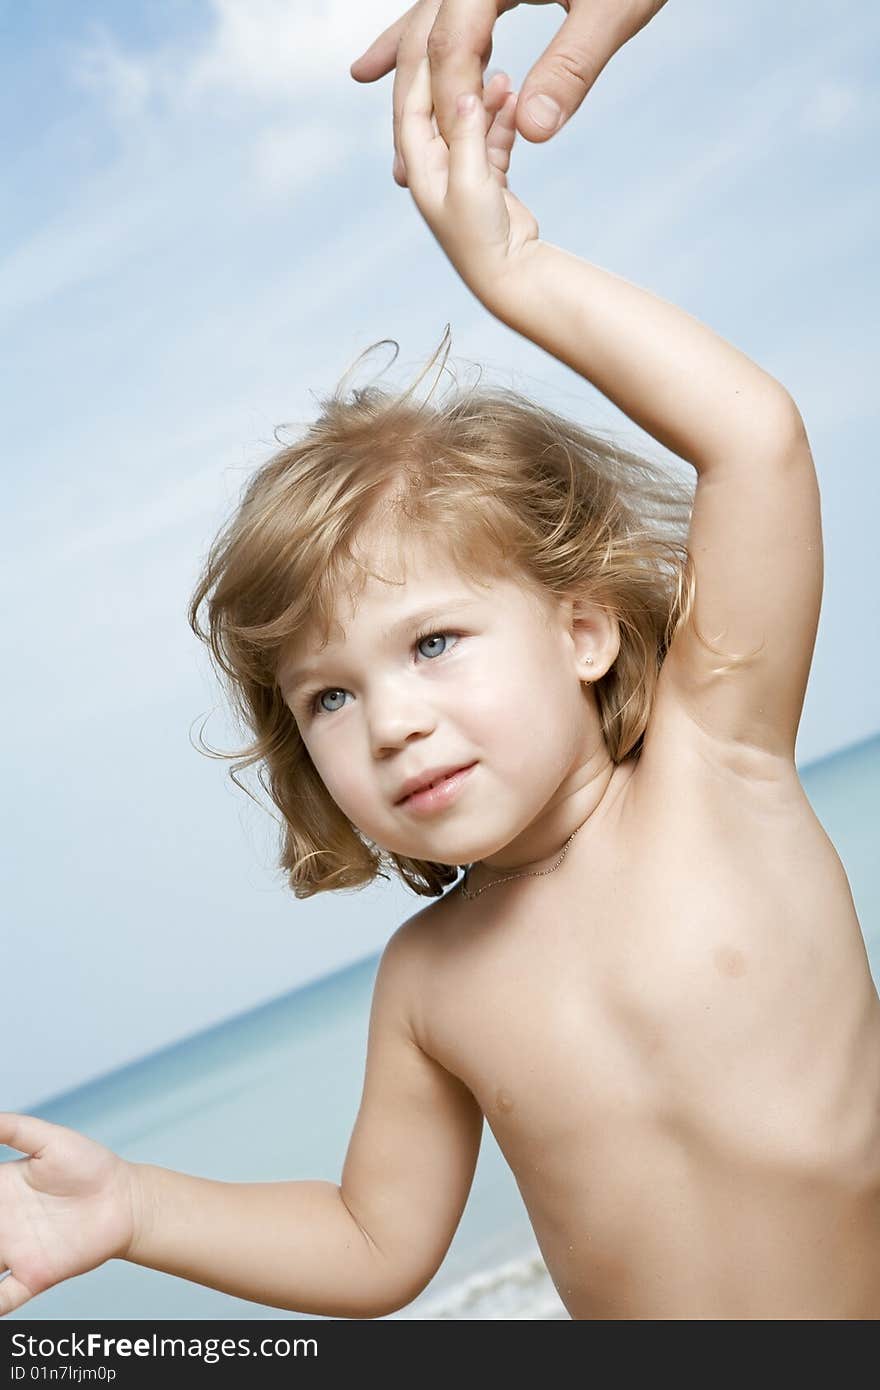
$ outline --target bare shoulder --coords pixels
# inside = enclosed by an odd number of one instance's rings
[[[386,945],[384,954],[392,954],[402,969],[407,962],[408,968],[417,969],[418,965],[440,948],[445,931],[453,916],[458,895],[455,890],[448,890],[442,897],[433,900],[404,920],[395,930]]]
[[[431,981],[436,981],[438,968],[449,957],[457,912],[458,893],[453,890],[432,901],[403,921],[392,934],[383,951],[375,988],[386,996],[393,994],[397,996],[400,1008],[406,1010],[408,1027],[414,1041],[423,1048],[428,1035],[427,1010],[431,995]]]

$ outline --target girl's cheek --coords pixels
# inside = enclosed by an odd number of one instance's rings
[[[474,671],[466,686],[466,704],[464,708],[478,716],[491,719],[504,718],[506,712],[519,703],[520,680],[518,670],[500,653],[497,661],[484,664],[479,671]]]

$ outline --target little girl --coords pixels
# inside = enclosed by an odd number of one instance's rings
[[[330,400],[307,435],[260,469],[210,556],[190,616],[210,645],[255,736],[243,763],[256,761],[285,822],[282,860],[297,896],[365,884],[388,870],[430,901],[393,932],[380,961],[373,998],[364,1089],[340,1181],[224,1183],[122,1160],[87,1137],[27,1115],[0,1115],[0,1141],[30,1156],[0,1165],[0,1311],[11,1312],[43,1289],[116,1256],[261,1303],[318,1315],[372,1319],[404,1307],[427,1285],[443,1261],[469,1193],[485,1117],[514,1173],[552,1279],[572,1319],[872,1319],[880,1316],[880,1010],[846,876],[800,785],[793,753],[822,600],[822,544],[817,479],[799,411],[780,383],[679,309],[541,240],[534,218],[506,187],[517,97],[495,82],[472,110],[464,101],[448,148],[434,125],[427,60],[408,94],[399,131],[412,197],[455,269],[491,313],[569,365],[695,470],[697,489],[510,392],[467,392],[441,407],[371,391]]]

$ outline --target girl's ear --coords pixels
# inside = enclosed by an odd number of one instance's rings
[[[620,630],[617,618],[600,605],[581,599],[566,599],[568,609],[568,629],[579,679],[595,681],[608,671],[618,656],[620,648]]]

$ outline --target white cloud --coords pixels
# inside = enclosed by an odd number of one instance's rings
[[[72,74],[75,83],[103,95],[109,112],[123,121],[142,113],[151,97],[167,108],[189,106],[210,95],[235,93],[262,103],[301,104],[306,93],[326,91],[326,83],[348,76],[349,65],[403,12],[396,0],[325,0],[319,5],[304,6],[301,0],[210,0],[213,21],[200,46],[175,47],[172,42],[146,52],[124,51],[117,39],[102,26],[92,25],[92,38],[73,49]]]
[[[400,13],[395,0],[367,0],[353,11],[349,0],[333,0],[307,10],[295,0],[211,0],[215,22],[200,45],[176,46],[172,42],[149,51],[125,51],[116,36],[95,23],[87,40],[71,49],[71,78],[75,85],[103,98],[104,113],[125,137],[114,159],[78,189],[75,202],[62,207],[0,261],[0,306],[6,313],[23,311],[98,275],[106,275],[145,250],[167,231],[171,207],[206,180],[206,201],[214,174],[204,154],[218,155],[215,131],[193,122],[193,103],[226,90],[245,96],[240,122],[225,149],[225,160],[232,169],[237,141],[256,190],[272,197],[289,195],[332,171],[365,141],[385,139],[391,160],[390,88],[382,92],[382,131],[376,116],[378,89],[372,100],[347,75],[351,61]],[[353,104],[322,100],[320,121],[304,110],[309,90],[349,89]],[[265,98],[292,108],[286,119],[266,121]]]
[[[350,0],[322,0],[322,4],[306,6],[293,0],[211,0],[217,23],[207,46],[196,59],[189,74],[190,91],[197,93],[213,90],[237,91],[265,101],[301,102],[304,90],[322,89],[327,80],[338,80],[369,43],[402,12],[397,0],[362,0],[354,6]]]
[[[347,75],[351,63],[402,12],[397,0],[329,0],[308,7],[299,0],[210,0],[204,33],[183,43],[175,36],[148,50],[127,49],[103,25],[93,24],[83,42],[71,48],[72,82],[98,97],[121,142],[117,159],[100,174],[80,206],[65,208],[59,225],[46,225],[0,267],[0,304],[17,308],[48,297],[115,261],[121,251],[149,241],[152,231],[135,225],[147,214],[144,189],[135,174],[149,162],[152,174],[175,167],[191,187],[205,177],[204,150],[217,151],[216,102],[236,97],[236,106],[223,104],[225,159],[231,169],[238,154],[255,190],[273,199],[299,190],[340,166],[346,155],[375,135],[377,106],[388,109],[383,132],[391,159],[390,85],[364,90]],[[309,106],[318,97],[321,117],[314,117]]]

